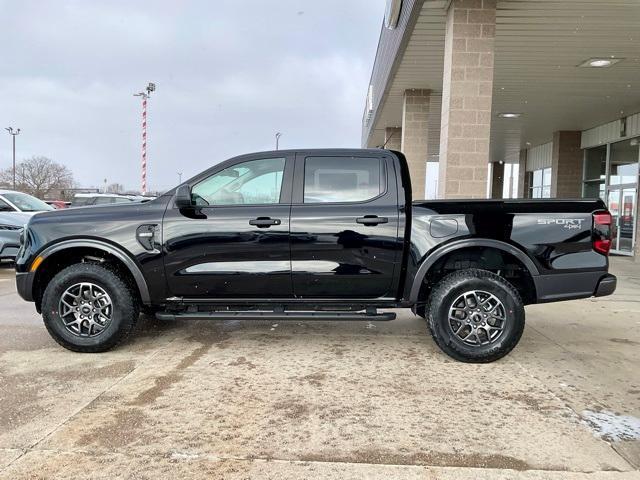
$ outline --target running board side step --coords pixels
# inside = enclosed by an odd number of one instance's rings
[[[182,312],[178,313],[158,312],[154,316],[159,320],[167,321],[182,320],[215,320],[234,319],[257,320],[323,320],[332,321],[336,320],[341,321],[390,321],[396,319],[396,314],[392,312],[378,313],[369,314],[362,312],[297,312],[293,311],[287,312],[259,311],[214,311],[210,312]]]

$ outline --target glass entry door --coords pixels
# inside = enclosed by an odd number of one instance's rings
[[[613,224],[612,253],[627,255],[633,255],[635,242],[635,229],[637,206],[637,187],[630,187],[610,188],[607,197],[608,208],[612,216]]]

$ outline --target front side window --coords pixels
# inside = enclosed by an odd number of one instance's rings
[[[248,205],[271,204],[279,203],[285,164],[285,158],[270,158],[244,162],[225,169],[201,181],[192,188],[192,195],[194,203],[199,206]]]
[[[373,199],[384,192],[385,179],[382,160],[378,158],[336,157],[306,157],[305,162],[304,187],[304,203],[329,203],[358,202]]]

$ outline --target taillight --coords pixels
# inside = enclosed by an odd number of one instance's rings
[[[611,228],[612,224],[612,215],[608,212],[597,212],[593,214],[593,230],[592,234],[593,244],[593,249],[598,252],[604,255],[608,255],[611,248],[611,240],[612,232]]]

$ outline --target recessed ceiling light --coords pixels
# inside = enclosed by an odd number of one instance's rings
[[[499,112],[498,117],[505,118],[513,119],[514,118],[518,118],[523,114],[519,113],[511,112],[506,112],[504,113],[500,113]]]
[[[623,60],[622,58],[615,58],[592,58],[587,60],[578,66],[586,68],[606,68],[610,67]]]

